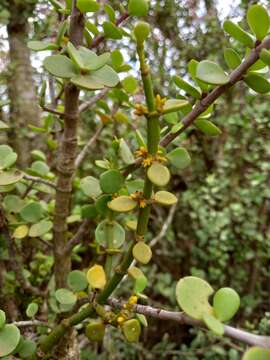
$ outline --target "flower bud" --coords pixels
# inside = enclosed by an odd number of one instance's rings
[[[137,43],[142,43],[146,40],[149,35],[150,31],[150,27],[148,23],[144,22],[138,22],[135,26],[134,30],[134,34],[137,41]]]

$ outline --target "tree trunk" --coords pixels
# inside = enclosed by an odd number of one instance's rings
[[[18,154],[18,166],[23,167],[29,165],[30,155],[30,151],[38,146],[34,135],[28,127],[29,123],[38,127],[40,123],[40,112],[37,101],[36,91],[33,79],[33,73],[30,58],[30,53],[27,47],[28,29],[27,17],[24,15],[28,9],[22,9],[22,6],[18,6],[11,1],[9,5],[10,14],[10,18],[8,26],[9,51],[10,57],[9,77],[8,82],[10,103],[10,121],[9,142]]]

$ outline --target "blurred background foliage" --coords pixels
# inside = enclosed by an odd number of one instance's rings
[[[193,164],[182,173],[175,171],[170,187],[172,191],[179,194],[179,201],[176,208],[169,212],[165,209],[154,208],[150,224],[149,241],[154,241],[153,262],[143,269],[151,280],[147,293],[155,306],[177,309],[174,292],[176,282],[180,277],[191,274],[205,278],[216,289],[229,285],[240,293],[242,301],[241,310],[235,320],[235,325],[270,335],[269,293],[270,289],[270,187],[270,117],[269,96],[253,95],[243,84],[238,84],[219,101],[213,116],[214,121],[223,131],[219,138],[208,138],[192,128],[175,140],[175,144],[184,144],[191,154]],[[168,97],[178,95],[170,79],[173,74],[186,75],[188,61],[193,58],[199,61],[206,58],[217,61],[225,67],[222,49],[229,44],[222,30],[223,13],[218,0],[164,0],[151,2],[151,13],[149,19],[154,34],[147,47],[156,92]],[[240,359],[245,347],[226,339],[219,339],[204,331],[168,322],[151,320],[139,344],[133,345],[125,343],[120,334],[113,329],[107,333],[103,348],[86,345],[82,351],[82,359],[181,359],[185,360],[206,359]],[[15,10],[23,13],[29,24],[25,36],[31,39],[49,39],[55,37],[59,20],[46,1],[0,2],[1,35],[0,42],[0,90],[1,100],[9,100],[8,35],[9,23],[14,17]],[[114,159],[114,153],[110,146],[113,138],[124,137],[133,150],[137,149],[133,130],[139,128],[143,132],[143,122],[128,111],[123,121],[111,120],[107,123],[93,150],[89,155],[81,170],[81,175],[101,173],[95,165],[95,160],[101,160],[103,153],[107,159]],[[23,254],[26,271],[36,284],[42,284],[48,278],[52,265],[52,257],[37,243],[37,248]],[[84,112],[80,131],[81,146],[101,124],[101,118],[94,109]],[[13,273],[8,271],[1,281],[5,296],[14,297],[19,307],[23,309],[26,294],[22,295],[15,283]],[[121,50],[126,62],[132,67],[131,73],[138,78],[138,65],[135,57],[134,44],[122,40],[113,43],[113,48]],[[85,246],[77,249],[73,256],[73,268],[86,267],[95,255],[93,249]],[[227,14],[239,20],[253,1],[239,1],[225,6]],[[55,141],[58,131],[56,126],[48,139],[46,151],[51,171],[55,166]],[[41,59],[34,54],[31,61],[35,68],[34,78],[36,87],[40,87],[41,81],[47,77],[40,67]],[[73,214],[86,202],[81,191],[76,189]],[[0,112],[0,118],[7,119],[9,115],[9,106],[4,106]],[[113,91],[105,113],[117,112],[117,108],[110,108],[114,99]],[[4,263],[9,261],[2,242],[1,259]],[[101,45],[100,52],[111,48],[111,42],[107,41]],[[41,121],[50,123],[51,115],[43,114]],[[129,290],[128,285],[121,288],[120,296]],[[114,8],[118,9],[119,1],[109,1]],[[165,235],[160,231],[167,225]],[[168,118],[168,123],[174,123],[174,119]],[[94,236],[94,223],[90,236]],[[6,140],[1,134],[1,143]]]

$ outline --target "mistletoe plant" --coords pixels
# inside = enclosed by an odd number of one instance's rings
[[[63,339],[68,343],[68,335],[74,326],[91,341],[99,342],[103,340],[106,327],[111,326],[121,330],[127,342],[137,342],[149,316],[207,328],[217,336],[226,336],[253,346],[244,356],[245,360],[270,359],[270,338],[249,333],[226,325],[240,308],[240,298],[236,291],[227,287],[215,290],[205,280],[192,276],[181,278],[177,284],[175,294],[181,313],[163,310],[140,304],[150,301],[143,291],[148,285],[147,276],[140,267],[151,262],[152,250],[147,241],[147,232],[151,208],[155,206],[172,206],[178,201],[177,196],[165,189],[171,179],[171,166],[180,171],[192,163],[187,148],[175,146],[173,141],[190,126],[194,126],[208,136],[219,136],[221,131],[211,120],[216,100],[240,80],[257,93],[270,93],[270,84],[266,77],[270,60],[269,16],[265,8],[259,5],[252,5],[247,12],[247,21],[251,34],[229,20],[224,21],[224,30],[230,37],[233,46],[224,50],[224,57],[228,70],[209,60],[197,61],[193,59],[188,63],[187,77],[173,76],[171,82],[180,90],[176,99],[166,99],[155,93],[146,55],[147,40],[151,33],[151,26],[146,22],[138,21],[131,31],[120,25],[129,18],[147,16],[150,5],[147,0],[129,0],[127,11],[119,4],[120,18],[109,4],[102,6],[94,0],[67,0],[65,6],[56,0],[49,0],[62,21],[56,38],[50,42],[33,40],[27,45],[34,51],[53,51],[44,61],[44,71],[54,78],[54,86],[59,92],[54,107],[46,105],[47,97],[46,80],[42,85],[40,93],[40,105],[43,110],[52,114],[53,118],[46,118],[43,128],[31,128],[38,133],[42,132],[48,135],[47,145],[52,153],[57,152],[57,171],[51,170],[41,149],[32,151],[33,162],[28,169],[17,169],[15,165],[17,156],[10,146],[0,145],[0,189],[3,199],[0,223],[10,257],[15,258],[13,267],[18,284],[32,297],[26,308],[26,315],[38,329],[34,341],[20,334],[19,324],[6,324],[6,314],[0,310],[0,356],[7,359],[10,354],[23,359],[51,358],[55,346]],[[126,121],[126,115],[120,109],[140,118],[141,130],[133,130],[137,148],[131,149],[124,139],[112,139],[111,157],[96,161],[94,173],[80,166],[85,162],[87,153],[97,138],[110,121]],[[123,38],[136,44],[144,101],[135,101],[139,83],[132,75],[123,75],[132,69],[124,60],[119,49],[99,54],[93,50],[105,40],[117,40]],[[77,143],[80,114],[90,108],[99,115],[103,124],[79,153]],[[50,256],[43,256],[38,242],[35,257],[28,269],[17,259],[17,250],[29,237],[47,246]],[[83,240],[92,227],[96,229],[91,251],[97,252],[95,258],[87,268],[72,270],[71,259],[83,257],[89,248],[84,246]],[[123,301],[110,297],[126,277],[134,285],[128,300]],[[91,17],[100,10],[104,10],[107,20],[101,15],[102,26],[97,28]],[[170,129],[162,126],[164,117],[169,123],[172,116],[178,120]],[[54,137],[55,128],[60,129],[61,137]],[[46,322],[38,320],[41,312],[45,314]],[[146,122],[146,140],[142,135]],[[235,50],[242,47],[244,51],[239,53]],[[164,139],[160,139],[160,133],[165,133]],[[31,271],[37,274],[36,279],[31,275]],[[107,96],[108,102],[100,101]]]

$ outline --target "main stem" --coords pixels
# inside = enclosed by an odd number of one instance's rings
[[[69,82],[65,85],[64,102],[65,107],[64,118],[64,130],[58,157],[58,171],[59,175],[57,183],[56,199],[54,219],[54,270],[56,285],[58,289],[66,286],[66,278],[71,268],[71,255],[66,253],[67,241],[67,218],[70,213],[72,194],[72,180],[75,169],[75,164],[77,145],[77,130],[79,117],[78,113],[79,105],[79,89]],[[78,46],[82,44],[83,40],[84,20],[83,16],[76,7],[76,0],[73,0],[73,5],[70,26],[70,40],[74,46]]]
[[[160,135],[160,131],[159,118],[156,116],[151,117],[151,113],[154,113],[156,109],[155,99],[149,67],[145,62],[144,47],[141,43],[137,48],[140,64],[140,68],[148,111],[150,115],[147,119],[147,138],[148,152],[153,156],[157,154]],[[78,324],[88,317],[92,315],[94,311],[93,307],[90,303],[88,306],[79,312],[64,320],[41,342],[40,347],[43,353],[48,353],[70,327]],[[126,273],[133,259],[132,250],[134,245],[134,241],[132,241],[120,265],[102,292],[97,297],[97,302],[101,304],[105,304],[109,297],[117,287]],[[144,237],[147,230],[150,212],[151,209],[149,203],[146,208],[140,208],[136,233],[136,237]],[[150,199],[152,194],[153,187],[146,174],[143,195],[145,199]]]

